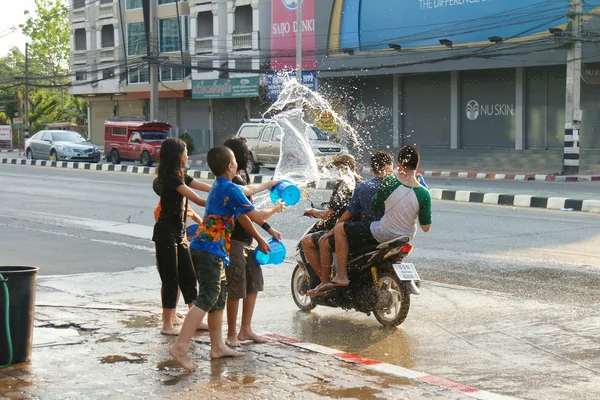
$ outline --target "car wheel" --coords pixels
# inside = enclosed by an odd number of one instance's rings
[[[141,156],[141,160],[140,161],[142,165],[150,167],[153,163],[153,161],[148,151],[144,151]]]
[[[259,173],[260,171],[260,165],[254,161],[252,156],[250,156],[248,160],[248,169],[250,173],[255,174]]]
[[[52,150],[50,154],[50,160],[57,161],[58,161],[57,152],[54,150]]]
[[[26,156],[27,159],[32,160],[34,159],[32,150],[31,149],[27,149]]]
[[[115,149],[113,149],[110,154],[110,160],[112,164],[120,164],[121,160],[117,150]]]

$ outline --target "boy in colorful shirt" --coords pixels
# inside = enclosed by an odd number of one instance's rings
[[[283,210],[283,203],[279,202],[270,210],[257,210],[244,194],[240,186],[230,182],[237,172],[237,163],[233,152],[225,146],[211,148],[207,155],[207,163],[217,178],[208,196],[203,222],[197,234],[192,240],[190,246],[192,257],[198,280],[199,294],[193,306],[188,313],[176,342],[168,351],[178,361],[183,368],[194,371],[198,367],[189,354],[189,345],[198,325],[207,312],[211,346],[210,357],[214,358],[243,356],[243,353],[230,349],[222,339],[223,310],[225,306],[227,289],[224,267],[229,264],[230,238],[237,218],[248,233],[257,240],[259,249],[265,253],[270,252],[270,247],[253,226],[252,221],[264,221],[274,214]],[[271,186],[280,182],[273,181]]]

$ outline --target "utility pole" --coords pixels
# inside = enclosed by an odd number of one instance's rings
[[[582,117],[582,112],[580,107],[581,89],[581,67],[582,51],[581,32],[582,0],[570,0],[570,7],[569,16],[571,28],[571,32],[566,32],[566,36],[570,39],[567,60],[566,93],[564,149],[562,174],[566,175],[579,174],[580,161],[579,134]]]
[[[28,53],[28,42],[25,45],[25,82],[24,105],[24,110],[23,129],[24,133],[23,137],[29,134],[29,104],[28,94],[29,90],[28,73],[29,60]]]
[[[151,55],[149,61],[149,66],[150,84],[151,88],[150,93],[150,121],[158,120],[158,61],[160,49],[159,46],[157,30],[157,0],[150,0],[149,11],[149,17],[150,21],[149,30]]]
[[[302,4],[302,0],[297,0],[297,9],[296,7],[297,14],[296,25],[297,23],[296,38],[296,77],[298,82],[302,85]]]

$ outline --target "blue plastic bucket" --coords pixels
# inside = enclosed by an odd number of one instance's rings
[[[257,247],[254,252],[257,263],[261,265],[269,264],[273,264],[277,265],[280,264],[284,261],[286,254],[286,250],[285,246],[283,242],[279,242],[272,238],[267,241],[267,242],[271,248],[271,252],[267,254],[263,253]]]
[[[301,197],[301,193],[298,187],[288,180],[283,180],[282,182],[276,185],[271,189],[270,193],[270,197],[273,203],[275,203],[281,199],[287,206],[291,206],[297,204]]]

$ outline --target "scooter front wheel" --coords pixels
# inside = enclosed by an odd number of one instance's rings
[[[310,276],[301,266],[297,264],[293,272],[291,282],[291,288],[293,300],[300,310],[307,312],[310,311],[316,307],[316,304],[313,303],[312,298],[307,296],[307,291],[311,289],[310,284]]]

